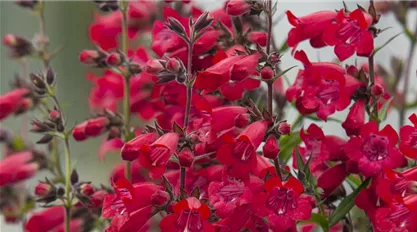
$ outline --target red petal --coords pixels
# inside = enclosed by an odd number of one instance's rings
[[[362,126],[360,130],[360,136],[363,138],[367,136],[372,133],[377,133],[378,131],[378,126],[377,122],[373,121],[370,121]]]
[[[386,125],[379,133],[380,135],[388,137],[389,141],[391,146],[395,146],[397,144],[398,140],[398,135],[394,128],[390,125]]]
[[[337,36],[337,32],[339,28],[340,27],[336,24],[329,24],[331,25],[327,26],[326,30],[324,30],[322,37],[323,42],[328,45],[331,46],[333,46],[337,44],[338,40],[336,34]]]
[[[340,61],[344,61],[345,60],[353,55],[355,51],[355,47],[351,45],[342,43],[337,43],[334,49],[335,54],[336,54]]]
[[[362,32],[361,38],[359,42],[356,45],[356,52],[358,56],[362,56],[369,57],[372,53],[374,49],[374,39],[371,33],[366,31],[367,32]]]

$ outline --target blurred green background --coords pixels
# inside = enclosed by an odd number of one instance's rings
[[[79,51],[94,47],[88,40],[88,25],[92,22],[94,4],[88,1],[60,1],[52,2],[48,1],[45,5],[45,16],[46,30],[50,40],[49,51],[61,46],[65,47],[52,61],[51,66],[57,75],[58,98],[63,106],[64,112],[67,116],[69,125],[82,121],[89,116],[88,95],[92,86],[85,76],[89,68],[79,63],[78,58]],[[121,160],[117,154],[111,155],[104,161],[98,161],[97,150],[103,138],[98,138],[79,143],[71,142],[73,166],[77,168],[82,180],[91,180],[94,184],[108,183],[109,174],[114,163]],[[15,34],[30,39],[39,31],[39,24],[38,17],[29,10],[20,7],[10,1],[0,1],[0,38],[9,33]],[[10,83],[21,68],[19,61],[9,59],[7,49],[1,45],[0,80],[0,94],[10,91]],[[38,112],[32,111],[26,116],[11,117],[1,122],[1,126],[8,128],[18,134],[22,127],[29,128],[29,121],[38,116]],[[29,72],[42,72],[42,64],[39,59],[29,59]],[[27,183],[27,190],[32,192],[37,181],[44,178],[47,172],[40,172],[38,176]],[[4,225],[3,219],[0,219],[0,231],[21,231],[20,227]],[[41,136],[26,132],[25,133],[31,141],[36,141]]]

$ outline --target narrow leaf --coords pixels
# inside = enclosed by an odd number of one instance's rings
[[[374,56],[375,54],[387,45],[396,38],[404,32],[401,32],[397,34],[392,37],[386,42],[381,46],[375,49],[372,55]]]
[[[283,164],[287,164],[287,163],[291,157],[292,153],[294,148],[301,143],[301,139],[299,135],[299,131],[297,132],[292,132],[290,135],[286,136],[281,136],[280,140],[280,144],[281,150],[279,154],[280,160],[281,158]]]
[[[353,192],[342,200],[334,212],[330,215],[329,220],[329,226],[332,227],[345,217],[353,207],[355,205],[354,201],[356,197],[362,189],[366,187],[370,181],[370,178],[368,178]]]
[[[329,230],[329,225],[326,218],[323,215],[315,213],[312,213],[310,220],[306,221],[308,223],[314,223],[318,225],[322,228],[324,232],[328,232]]]
[[[277,80],[279,78],[284,75],[289,71],[294,68],[298,66],[296,65],[294,66],[293,66],[289,68],[288,68],[285,70],[281,72],[276,76],[272,79],[273,82]]]
[[[378,120],[381,122],[385,120],[386,120],[387,116],[387,114],[389,106],[394,98],[395,97],[392,97],[386,101],[382,107],[378,114]]]

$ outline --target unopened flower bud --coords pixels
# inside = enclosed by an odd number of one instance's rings
[[[155,59],[151,59],[147,61],[146,66],[146,72],[150,73],[151,74],[157,74],[163,70],[164,70],[164,68],[162,64],[161,64],[159,60]]]
[[[239,128],[243,128],[247,126],[249,124],[250,120],[250,115],[246,113],[242,113],[244,114],[240,114],[236,116],[234,120],[235,120],[235,126]]]
[[[31,73],[30,74],[30,79],[33,85],[42,90],[42,89],[46,89],[46,85],[42,77],[37,74]]]
[[[82,194],[86,196],[90,196],[91,195],[95,192],[94,187],[90,184],[82,184],[81,187],[81,192],[80,190],[81,194]]]
[[[176,58],[170,58],[167,63],[166,66],[167,70],[172,71],[170,72],[178,73],[180,69],[181,66],[179,62]]]
[[[266,46],[267,40],[267,33],[263,32],[255,31],[248,33],[248,40],[253,43],[256,44],[260,44],[258,45],[263,47]]]
[[[210,25],[213,22],[213,18],[209,17],[209,12],[204,12],[203,14],[199,16],[199,17],[196,21],[194,25],[194,31],[197,32],[198,32]]]
[[[59,111],[57,110],[52,110],[49,114],[49,119],[50,117],[51,121],[58,121],[60,119],[61,115]]]
[[[46,183],[38,183],[35,187],[35,195],[43,197],[44,196],[46,196],[50,194],[53,188],[52,187],[52,186]]]
[[[181,167],[191,167],[191,166],[193,162],[194,158],[190,149],[186,148],[185,148],[180,152],[179,157],[179,162]]]
[[[33,50],[33,47],[31,42],[21,37],[12,34],[8,34],[3,37],[3,44],[9,48],[9,53],[10,57],[15,58],[20,58],[27,55],[31,54]]]
[[[266,141],[263,147],[263,155],[267,158],[272,159],[276,159],[280,150],[278,142],[275,136],[269,136]]]
[[[110,121],[107,117],[101,116],[103,117],[99,117],[88,120],[88,122],[85,129],[85,134],[88,136],[97,136],[103,133],[106,129],[110,122]]]
[[[3,44],[10,47],[11,46],[15,46],[17,43],[17,39],[15,35],[11,34],[8,34],[4,36],[3,39]]]
[[[378,97],[384,94],[384,89],[381,85],[377,84],[374,84],[371,88],[371,94],[376,97]]]
[[[87,137],[85,130],[86,132],[86,127],[88,123],[88,121],[86,121],[74,127],[73,131],[72,132],[73,138],[77,141],[82,141],[86,139],[87,139],[88,135]]]
[[[104,190],[100,190],[95,192],[91,195],[90,200],[91,202],[93,207],[98,207],[102,206],[104,199],[105,195],[107,195],[107,192]]]
[[[79,58],[79,60],[80,62],[85,64],[92,65],[96,64],[96,61],[99,59],[100,55],[98,51],[94,50],[84,50],[80,53]]]
[[[250,12],[251,6],[246,1],[242,0],[231,0],[227,3],[226,8],[227,15],[228,14],[234,16],[239,16],[244,14]]]
[[[279,54],[278,54],[275,52],[271,53],[268,57],[268,63],[269,63],[274,66],[275,65],[280,62],[280,58]]]
[[[278,133],[280,133],[282,135],[289,135],[291,131],[291,125],[288,123],[284,121],[282,122],[280,122],[278,126]]]
[[[141,73],[142,70],[139,64],[135,63],[130,63],[128,67],[128,71],[133,75]]]
[[[152,205],[159,207],[165,206],[168,202],[170,200],[170,196],[168,192],[160,190],[157,190],[151,197],[151,201]]]
[[[263,68],[260,73],[261,74],[261,78],[265,80],[269,80],[273,78],[274,74],[274,72],[270,66],[267,66]]]
[[[26,8],[34,9],[32,8],[34,8],[38,5],[39,1],[37,0],[17,0],[15,3],[20,6]]]
[[[109,54],[106,58],[106,63],[110,66],[117,66],[121,65],[122,61],[122,59],[120,55],[121,54],[116,53],[113,53]]]

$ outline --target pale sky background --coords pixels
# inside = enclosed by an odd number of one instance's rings
[[[57,47],[60,43],[66,47],[52,64],[58,75],[59,97],[63,99],[65,111],[69,118],[70,122],[83,121],[88,115],[88,107],[87,98],[91,85],[84,77],[88,68],[78,63],[78,54],[82,49],[93,48],[87,37],[87,27],[91,20],[91,12],[94,4],[90,2],[48,2],[46,12],[47,31],[52,43],[51,47]],[[96,150],[102,139],[92,139],[82,143],[71,142],[73,153],[73,162],[83,180],[92,180],[95,184],[106,183],[113,163],[120,160],[117,154],[109,155],[109,160],[98,162]],[[15,33],[30,38],[38,29],[37,20],[29,12],[19,8],[11,2],[0,1],[0,33],[1,37],[8,33]],[[275,17],[282,14],[289,9],[297,16],[302,16],[320,10],[333,10],[343,8],[342,1],[291,1],[287,0],[278,2],[278,12]],[[405,35],[401,35],[379,52],[375,58],[375,62],[389,68],[390,56],[405,57],[411,47]],[[8,60],[6,50],[1,46],[1,59],[0,68],[1,72],[0,93],[3,94],[9,90],[8,82],[12,79],[19,66],[16,62]],[[383,44],[394,35],[401,32],[401,28],[392,15],[384,15],[378,25],[380,28],[393,27],[379,36],[375,41],[375,48]],[[332,48],[312,49],[307,41],[297,47],[306,51],[311,61],[330,61],[335,58]],[[273,30],[278,45],[283,44],[290,27],[285,17]],[[417,66],[417,53],[412,61],[413,65],[410,84],[409,99],[415,99],[417,88],[416,70]],[[334,134],[346,138],[343,128],[335,123],[331,122],[321,124],[326,134]],[[196,2],[204,9],[211,10],[223,6],[223,1],[201,0]],[[290,67],[297,64],[300,69],[302,65],[287,53],[283,56],[281,68]],[[22,232],[21,225],[4,225],[3,219],[0,219],[0,232]],[[394,110],[389,114],[388,118],[383,124],[390,124],[398,129],[398,112]],[[21,122],[20,116],[18,119],[9,119],[3,122],[5,126],[18,129]],[[409,28],[415,28],[417,14],[415,8],[409,15]],[[26,185],[32,191],[38,179],[43,179],[44,173],[40,173],[38,177]],[[357,59],[358,63],[367,62],[367,59],[354,57],[343,63],[352,64]],[[297,115],[293,109],[287,115],[286,119],[291,123]],[[31,71],[39,71],[40,65],[36,61],[30,64]],[[293,81],[298,69],[293,69],[287,74]],[[347,1],[347,5],[353,10],[356,6],[357,1]],[[345,113],[336,113],[335,116],[343,120],[347,113],[347,109]],[[34,140],[40,136],[29,135]],[[361,5],[367,5],[366,1],[362,1]],[[307,127],[311,122],[306,122]]]

